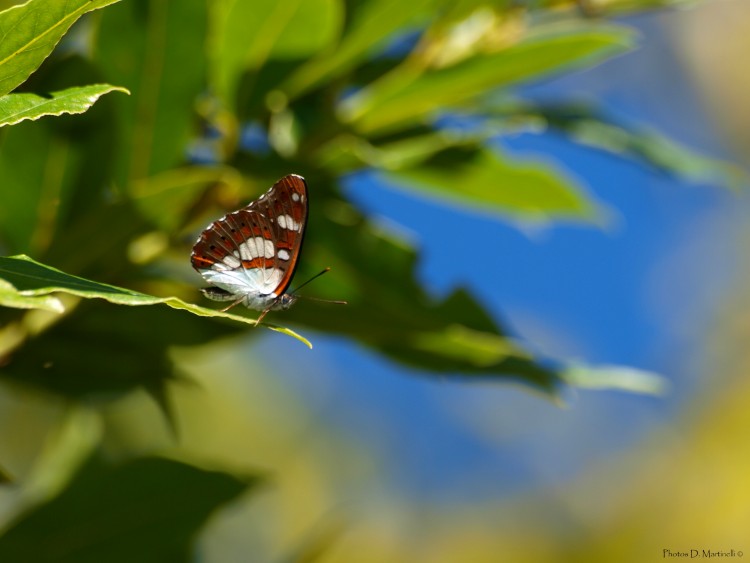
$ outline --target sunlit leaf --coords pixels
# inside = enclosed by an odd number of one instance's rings
[[[748,177],[739,167],[729,162],[706,156],[679,143],[640,123],[620,123],[596,105],[583,103],[534,105],[503,97],[498,100],[491,99],[480,102],[476,107],[456,115],[472,118],[481,117],[479,121],[473,120],[477,130],[472,133],[486,137],[521,130],[553,130],[565,133],[576,143],[608,151],[691,181],[720,183],[734,189],[738,189],[747,184]]]
[[[13,257],[0,257],[0,277],[14,286],[20,296],[42,296],[60,292],[88,299],[94,298],[103,299],[113,304],[137,306],[164,304],[174,309],[184,310],[199,316],[209,317],[226,318],[255,326],[255,320],[251,318],[210,309],[191,304],[175,297],[157,297],[126,289],[85,279],[65,273],[52,267],[41,264],[26,256],[15,256]],[[308,340],[289,329],[263,323],[267,328],[296,338],[308,346],[313,347]]]
[[[437,154],[453,147],[478,149],[480,142],[486,140],[487,135],[480,130],[475,134],[452,135],[450,131],[419,128],[399,139],[375,144],[363,138],[347,134],[339,135],[320,148],[317,156],[321,165],[337,173],[342,174],[360,169],[364,167],[388,171],[417,166]]]
[[[598,120],[587,120],[579,123],[569,131],[576,142],[609,151],[623,156],[637,159],[666,172],[680,176],[690,181],[705,182],[718,182],[736,190],[747,184],[749,176],[737,166],[725,161],[708,157],[675,142],[654,131],[641,129],[630,130]]]
[[[43,116],[82,113],[92,106],[102,95],[115,91],[128,93],[127,89],[103,84],[71,88],[63,91],[52,92],[43,96],[30,93],[13,93],[0,97],[0,126],[15,124],[23,120],[36,120]]]
[[[248,2],[237,0],[229,0],[212,5],[213,25],[211,35],[213,83],[217,95],[224,100],[227,107],[233,107],[240,75],[245,71],[258,71],[270,57],[303,59],[325,48],[337,37],[343,16],[341,0],[294,0],[282,2],[267,0]],[[255,84],[259,88],[267,88],[266,84]]]
[[[352,69],[358,63],[374,52],[376,48],[381,47],[399,30],[404,30],[405,26],[427,19],[431,8],[435,8],[442,3],[435,0],[414,0],[407,2],[396,0],[366,0],[357,4],[346,32],[340,43],[333,48],[326,50],[300,68],[280,87],[292,97],[297,97],[324,80],[331,80]]]
[[[442,111],[461,105],[494,88],[506,87],[542,77],[554,72],[589,66],[632,48],[634,34],[625,28],[603,27],[592,30],[586,29],[527,39],[518,45],[493,53],[476,55],[449,66],[433,69],[425,69],[411,65],[404,65],[343,101],[340,108],[341,117],[363,133],[369,135],[413,124],[438,111]]]
[[[409,343],[410,347],[416,351],[435,354],[467,364],[472,364],[479,367],[491,366],[503,361],[510,357],[524,355],[517,345],[504,337],[494,334],[470,329],[462,325],[449,325],[442,331],[419,333],[414,334]]]
[[[77,563],[189,561],[195,535],[215,511],[261,481],[256,476],[240,477],[216,471],[209,471],[180,462],[151,456],[112,466],[90,461],[60,495],[26,512],[6,529],[0,540],[0,560],[7,561]]]
[[[646,10],[652,10],[660,8],[676,8],[680,6],[689,7],[694,5],[694,0],[606,0],[602,1],[598,0],[595,2],[584,3],[587,7],[585,11],[587,15],[600,17],[603,16],[616,16],[622,13],[634,12]]]
[[[566,218],[589,220],[594,217],[594,208],[587,198],[571,183],[565,180],[561,175],[538,164],[520,164],[509,161],[497,153],[486,149],[470,150],[453,149],[437,154],[431,159],[413,168],[389,172],[385,175],[397,187],[465,206],[473,210],[488,213],[504,214],[537,221]]]
[[[3,39],[0,43],[0,95],[5,95],[24,82],[50,54],[61,38],[73,23],[85,13],[114,3],[120,0],[31,0],[27,3],[8,9],[0,14],[0,23]]]
[[[59,313],[64,312],[64,307],[58,298],[51,296],[31,296],[23,295],[4,279],[0,279],[0,306],[19,309],[39,309]]]
[[[593,389],[615,389],[638,393],[654,395],[664,395],[669,389],[669,383],[664,377],[652,372],[624,366],[590,366],[579,363],[571,363],[561,371],[566,383],[574,387]]]

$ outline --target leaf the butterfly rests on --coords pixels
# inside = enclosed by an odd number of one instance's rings
[[[282,178],[273,185],[270,190],[242,209],[230,213],[208,226],[201,234],[193,248],[191,256],[192,265],[212,287],[202,290],[207,298],[222,301],[233,301],[228,308],[241,303],[250,308],[264,312],[257,322],[270,310],[289,308],[298,298],[292,293],[286,293],[296,268],[304,236],[308,213],[308,198],[306,181],[300,176],[291,174]]]

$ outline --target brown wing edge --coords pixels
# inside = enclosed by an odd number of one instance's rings
[[[295,174],[289,174],[276,182],[272,188],[273,191],[278,188],[285,187],[289,190],[288,194],[289,200],[285,206],[287,211],[290,216],[295,217],[290,208],[295,203],[291,201],[291,193],[296,191],[302,198],[303,208],[303,212],[300,223],[299,238],[299,244],[296,245],[296,249],[291,256],[291,266],[288,268],[277,289],[278,296],[283,295],[287,290],[295,274],[298,264],[298,260],[303,246],[306,229],[309,207],[309,197],[306,180],[302,176]]]

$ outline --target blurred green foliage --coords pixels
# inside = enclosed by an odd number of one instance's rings
[[[0,123],[18,123],[0,131],[0,248],[4,255],[27,255],[35,259],[2,258],[0,376],[13,385],[24,384],[70,401],[95,406],[145,388],[173,421],[167,387],[177,378],[171,351],[175,346],[193,347],[254,329],[187,303],[198,300],[199,277],[189,268],[188,255],[194,236],[208,221],[251,200],[288,172],[305,176],[311,189],[311,216],[299,279],[331,265],[326,281],[310,288],[322,297],[348,300],[348,308],[303,303],[273,321],[342,336],[425,373],[515,379],[552,394],[566,379],[566,366],[540,360],[507,336],[503,328],[468,291],[460,288],[440,303],[431,298],[415,277],[416,249],[373,223],[341,194],[341,180],[361,170],[381,170],[397,187],[505,217],[537,221],[597,221],[595,206],[566,177],[542,165],[520,164],[486,146],[486,139],[513,129],[523,119],[576,132],[554,109],[498,104],[496,94],[529,81],[593,65],[634,47],[634,35],[625,27],[587,18],[592,8],[583,2],[538,1],[525,8],[514,2],[415,0],[153,1],[88,1],[36,0],[0,15],[3,26],[23,47],[0,44],[8,53],[0,67]],[[124,546],[113,530],[128,526],[131,561],[140,548],[178,560],[189,560],[189,542],[209,511],[237,495],[253,481],[206,473],[175,462],[141,460],[114,470],[86,464],[62,495],[19,518],[0,541],[1,560],[88,561]],[[174,498],[201,499],[195,506],[166,499],[157,519],[178,522],[159,539],[132,519],[103,521],[82,556],[63,541],[34,558],[34,536],[61,537],[76,518],[94,519],[104,501],[128,511],[151,511],[138,486],[157,478],[175,485]],[[621,128],[589,108],[580,110],[574,123],[598,127],[599,139],[626,136],[631,145],[599,144],[678,174],[691,173],[689,153],[671,153],[669,158],[654,159],[653,141]],[[483,118],[475,131],[462,133],[436,125],[445,112]],[[249,124],[262,133],[268,145],[260,150],[244,142]],[[48,26],[28,27],[15,21],[23,9]],[[112,3],[80,21],[58,45],[58,40],[77,16]],[[92,498],[94,485],[119,491],[111,498]],[[124,88],[132,95],[105,96],[93,106],[93,96]],[[596,10],[598,16],[626,5],[616,2]],[[33,122],[7,118],[23,109]],[[611,385],[629,387],[620,370]],[[655,4],[630,0],[628,10]],[[600,385],[607,386],[607,370],[598,373]],[[81,116],[43,117],[88,110]],[[706,162],[705,168],[721,172],[721,165]]]
[[[190,538],[209,516],[215,505],[234,498],[259,481],[253,477],[240,478],[217,472],[202,470],[194,466],[162,458],[144,457],[110,467],[96,458],[84,465],[62,494],[15,523],[4,535],[0,544],[0,559],[7,561],[43,562],[52,561],[76,563],[110,561],[186,561],[191,559],[188,549]]]

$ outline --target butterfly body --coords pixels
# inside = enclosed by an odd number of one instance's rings
[[[297,175],[288,175],[276,182],[270,190],[242,209],[233,212],[212,223],[201,233],[192,250],[191,264],[212,287],[202,290],[205,296],[213,300],[234,302],[230,306],[241,303],[251,309],[264,311],[289,308],[297,299],[296,295],[286,293],[295,271],[304,236],[308,212],[307,186],[304,179]]]

